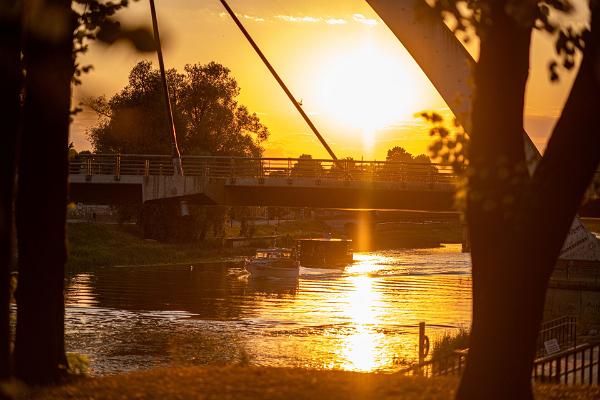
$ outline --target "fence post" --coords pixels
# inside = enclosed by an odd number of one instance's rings
[[[429,349],[430,345],[429,338],[425,334],[425,322],[419,322],[419,335],[418,352],[418,356],[419,364],[422,364],[429,353]]]
[[[120,174],[121,166],[121,155],[119,154],[117,154],[115,160],[115,166],[114,177],[115,181],[119,181],[121,173]]]

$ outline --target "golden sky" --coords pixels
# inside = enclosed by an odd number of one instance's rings
[[[400,43],[364,0],[230,0],[230,4],[273,65],[339,157],[351,156],[358,159],[384,159],[387,149],[399,144],[414,154],[427,153],[429,138],[426,125],[414,118],[413,114],[424,109],[447,110],[447,106],[423,73]],[[182,70],[185,64],[216,61],[230,68],[241,89],[240,102],[258,115],[271,132],[269,140],[264,144],[266,157],[296,157],[304,152],[317,157],[328,158],[325,151],[217,0],[156,0],[166,66]],[[525,127],[539,148],[543,148],[567,94],[573,74],[563,77],[561,84],[551,84],[548,79],[547,65],[552,54],[552,44],[542,34],[534,34],[531,75],[527,95]],[[98,95],[112,96],[126,84],[129,71],[142,57],[123,44],[108,47],[94,43],[82,62],[94,64],[94,70],[84,77],[84,85],[75,89],[75,101]],[[97,121],[94,113],[87,110],[76,117],[71,130],[72,140],[78,150],[91,148],[84,131]],[[120,15],[126,25],[150,24],[150,15],[147,0],[139,0]],[[143,56],[157,64],[154,54]]]

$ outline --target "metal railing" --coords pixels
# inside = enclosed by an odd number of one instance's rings
[[[543,382],[553,382],[567,384],[598,384],[598,369],[600,353],[600,343],[576,346],[577,328],[577,319],[573,316],[565,316],[543,323],[538,334],[537,345],[537,359],[534,363],[532,374],[532,380]],[[447,355],[416,364],[399,372],[407,375],[428,377],[443,376],[454,376],[463,374],[469,349],[455,351]],[[541,358],[545,350],[544,342],[556,338],[556,343],[564,350],[552,355]]]
[[[457,350],[450,354],[423,362],[423,363],[414,365],[399,372],[401,373],[410,376],[432,377],[439,376],[456,376],[461,375],[466,365],[467,350]]]
[[[540,330],[537,341],[537,357],[543,357],[545,352],[545,347],[544,343],[555,338],[561,349],[569,348],[573,348],[576,346],[577,326],[577,321],[576,317],[570,316],[565,316],[549,321],[543,324]]]
[[[571,385],[600,385],[599,371],[600,357],[600,343],[593,343],[579,346],[535,361],[532,370],[532,380],[541,383],[557,383]],[[444,376],[458,376],[462,374],[466,365],[467,350],[461,350],[437,359],[433,359],[406,369],[400,372],[406,375],[427,377]]]
[[[456,178],[451,167],[437,164],[376,161],[333,160],[323,159],[257,158],[202,156],[189,156],[181,158],[186,176],[198,176],[214,178],[283,178],[291,180],[298,178],[311,178],[316,180],[357,181],[377,181],[401,183],[416,182],[431,184],[455,184]],[[173,175],[173,167],[171,157],[166,155],[143,155],[83,154],[73,158],[70,163],[70,174],[83,174],[89,177],[96,175],[113,175],[117,181],[123,175],[149,176],[166,176]]]
[[[534,365],[533,372],[533,380],[537,382],[546,383],[574,384],[583,385],[595,385],[600,384],[599,375],[599,365],[600,343],[595,343],[591,344],[585,344],[563,352],[537,360]]]

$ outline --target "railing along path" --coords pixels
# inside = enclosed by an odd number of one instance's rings
[[[337,162],[327,159],[257,158],[198,156],[187,156],[182,159],[185,176],[199,176],[211,178],[289,178],[313,178],[319,180],[354,181],[376,181],[442,183],[452,184],[457,181],[451,167],[438,164],[376,161],[341,160]],[[70,174],[83,174],[90,177],[96,175],[113,175],[117,181],[123,175],[150,176],[166,176],[173,175],[172,157],[160,155],[125,155],[103,154],[86,154],[76,156],[70,161]]]
[[[542,326],[538,338],[538,357],[534,362],[531,379],[535,382],[574,385],[600,385],[600,342],[589,343],[576,345],[576,317],[566,316],[544,323]],[[429,360],[412,366],[400,372],[406,375],[429,377],[442,376],[457,376],[463,374],[466,364],[468,349],[456,351],[445,356]],[[554,339],[564,350],[548,356],[541,357],[544,341]]]

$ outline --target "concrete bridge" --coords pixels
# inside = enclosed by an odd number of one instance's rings
[[[100,204],[130,204],[159,201],[186,200],[190,203],[212,205],[306,207],[360,209],[385,209],[431,211],[452,211],[457,178],[449,167],[435,164],[371,161],[340,160],[337,164],[333,160],[321,159],[256,158],[193,156],[183,157],[184,176],[174,176],[171,157],[166,155],[80,155],[71,161],[70,172],[70,201]]]

